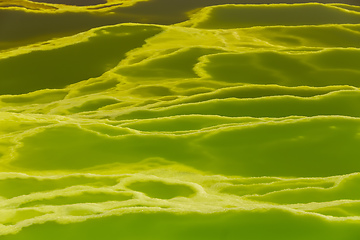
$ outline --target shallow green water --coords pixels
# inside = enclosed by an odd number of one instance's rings
[[[63,37],[43,42],[38,42],[55,35],[46,36],[39,29],[36,39],[23,34],[23,42],[0,39],[3,49],[0,58],[0,239],[143,239],[335,239],[355,240],[360,238],[360,149],[360,7],[354,5],[309,3],[298,4],[249,5],[216,3],[205,5],[199,1],[201,8],[188,14],[178,23],[175,15],[170,25],[167,19],[161,25],[152,18],[117,24],[95,21],[98,26],[86,21],[81,29],[74,25],[59,33]],[[108,5],[88,6],[72,6],[38,3],[31,4],[19,1],[19,7],[2,7],[1,11],[27,15],[56,16],[89,14],[105,21],[112,11],[128,11],[129,15],[137,7],[128,2],[108,1]],[[70,34],[86,28],[90,29],[78,34]]]

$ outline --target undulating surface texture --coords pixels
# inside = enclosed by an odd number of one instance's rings
[[[211,239],[344,240],[360,240],[360,7],[350,0],[339,3],[324,1],[320,3],[261,1],[197,1],[154,0],[142,1],[95,0],[91,1],[44,1],[0,1],[0,240],[146,239],[157,240]]]

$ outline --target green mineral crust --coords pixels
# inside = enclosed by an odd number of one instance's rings
[[[214,1],[172,2],[189,7],[165,9],[156,5],[159,1],[88,1],[88,5],[75,1],[0,1],[0,240],[79,240],[117,239],[168,240],[234,239],[253,240],[269,239],[284,240],[360,240],[360,7],[348,4],[323,3],[271,4],[240,4],[235,1]]]

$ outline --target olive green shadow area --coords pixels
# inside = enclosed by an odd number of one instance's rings
[[[287,191],[292,191],[298,189],[308,189],[306,188],[320,189],[325,191],[331,189],[336,184],[332,181],[321,180],[317,179],[304,178],[302,179],[297,179],[291,180],[287,179],[284,181],[273,182],[269,184],[260,183],[248,184],[244,184],[241,182],[232,182],[232,185],[226,186],[219,191],[219,192],[233,195],[242,196],[246,195],[247,198],[256,198],[257,196],[260,198],[262,197],[257,195],[269,194],[270,193],[280,191],[285,189]],[[303,200],[303,198],[297,200],[299,202]],[[261,198],[257,200],[262,201]],[[250,195],[256,195],[254,196],[248,196]],[[351,194],[353,193],[347,192]]]
[[[180,2],[176,0],[151,0],[135,3],[137,4],[127,7],[120,7],[110,10],[105,14],[101,13],[87,12],[57,12],[56,14],[36,12],[25,12],[21,10],[7,9],[0,9],[0,33],[0,49],[6,49],[37,42],[45,41],[57,37],[62,37],[67,36],[91,29],[91,28],[114,24],[129,22],[138,23],[165,24],[173,24],[188,20],[188,12],[211,5],[228,4],[258,4],[287,3],[304,3],[308,2],[337,3],[341,2],[346,4],[359,5],[358,0],[266,0],[184,0]],[[115,14],[106,14],[110,12]],[[79,0],[78,3],[84,2]],[[95,2],[99,0],[91,0]]]
[[[300,203],[323,202],[328,202],[345,199],[350,200],[357,200],[360,198],[360,194],[358,190],[360,185],[360,175],[353,175],[343,180],[337,185],[332,188],[325,189],[323,188],[308,188],[288,189],[281,191],[269,193],[265,195],[261,196],[253,196],[248,199],[259,201],[271,202],[281,204],[295,204]]]
[[[142,25],[119,25],[121,26],[111,27],[96,31],[96,36],[90,37],[89,40],[72,45],[60,48],[44,51],[36,51],[0,60],[0,94],[20,94],[42,89],[51,88],[62,88],[70,84],[91,78],[99,76],[117,65],[125,56],[126,52],[143,45],[146,39],[162,31],[162,29],[158,27]]]
[[[358,137],[359,122],[341,119],[320,119],[309,121],[303,121],[291,124],[278,125],[274,124],[260,125],[253,127],[222,131],[201,140],[197,143],[207,150],[207,154],[214,157],[216,162],[213,167],[218,172],[222,172],[231,175],[254,176],[289,176],[312,177],[321,176],[321,177],[338,175],[360,171],[360,165],[356,158],[360,153],[356,148],[360,140]]]
[[[30,0],[33,2],[47,3],[60,4],[70,5],[81,6],[88,6],[93,5],[104,4],[108,2],[105,0],[88,0],[84,1],[74,0]]]
[[[360,238],[360,230],[359,223],[343,222],[331,222],[318,217],[302,215],[298,215],[278,210],[271,210],[267,211],[258,211],[230,212],[218,214],[186,214],[154,213],[150,214],[142,213],[136,213],[113,217],[90,220],[81,223],[65,224],[59,224],[51,222],[40,225],[35,225],[25,228],[19,234],[2,236],[1,240],[23,240],[34,239],[41,240],[46,239],[61,240],[65,239],[72,240],[85,239],[89,240],[101,239],[108,240],[119,239],[174,240],[185,240],[213,239],[236,240],[240,239],[253,240],[265,239],[272,240],[302,240],[306,239],[311,240],[352,240]]]
[[[317,97],[309,98],[301,98],[290,96],[276,96],[265,98],[237,99],[239,98],[218,99],[195,103],[181,104],[162,109],[150,110],[135,110],[129,113],[120,115],[116,118],[119,120],[128,119],[147,119],[171,116],[188,115],[218,115],[228,117],[269,117],[274,118],[292,116],[305,116],[310,117],[322,115],[339,115],[355,117],[360,117],[360,109],[359,105],[360,99],[360,91],[340,91]]]
[[[214,99],[239,98],[257,98],[275,96],[280,96],[289,95],[297,97],[313,97],[319,95],[323,95],[334,91],[347,90],[356,90],[356,88],[349,86],[339,86],[327,88],[328,87],[315,87],[317,88],[309,87],[302,87],[296,88],[290,87],[286,87],[275,85],[245,85],[237,87],[225,88],[212,92],[191,96],[184,99],[180,99],[175,102],[177,104],[182,104],[207,101]],[[163,103],[159,106],[164,107],[169,107],[175,105],[173,101],[168,103]]]
[[[133,95],[143,97],[153,97],[166,96],[170,96],[175,94],[172,90],[167,87],[163,86],[143,86],[141,85],[130,91],[131,95]]]
[[[94,83],[89,84],[78,88],[77,89],[79,95],[84,95],[92,93],[105,91],[109,89],[113,88],[120,82],[116,79],[100,79],[100,80]]]
[[[91,193],[85,192],[78,195],[66,196],[58,196],[54,198],[51,199],[37,200],[25,203],[20,205],[19,208],[31,207],[35,206],[44,205],[66,205],[82,203],[97,203],[111,201],[124,201],[128,200],[132,198],[132,195],[128,194],[120,193]]]
[[[195,18],[195,27],[207,29],[217,29],[242,28],[258,26],[275,26],[279,25],[286,26],[314,25],[329,24],[358,24],[360,21],[360,14],[353,12],[347,12],[333,7],[313,3],[315,4],[299,5],[287,5],[271,6],[261,5],[243,6],[229,5],[214,7],[213,6],[210,12],[204,20],[201,19],[198,23]]]
[[[19,105],[31,103],[48,103],[64,99],[67,94],[68,94],[68,90],[60,89],[56,89],[52,90],[46,89],[48,90],[40,91],[36,92],[32,94],[16,95],[14,95],[2,96],[1,100],[2,102],[14,105]]]
[[[0,50],[14,48],[25,45],[61,37],[73,35],[77,33],[89,30],[92,28],[118,23],[127,22],[125,19],[121,21],[121,16],[119,20],[111,19],[114,17],[101,17],[101,15],[92,14],[87,12],[75,13],[67,12],[54,14],[38,12],[26,12],[22,10],[8,9],[0,9],[0,30],[2,33],[0,36]]]
[[[308,177],[341,175],[360,171],[360,163],[357,159],[360,154],[358,131],[360,124],[357,120],[332,117],[330,118],[320,118],[284,123],[259,124],[252,126],[241,126],[190,135],[181,135],[177,136],[153,134],[139,135],[126,135],[115,138],[110,138],[83,131],[78,128],[69,126],[50,129],[23,140],[23,146],[17,150],[18,156],[10,164],[15,167],[19,167],[25,170],[77,170],[115,163],[127,164],[139,162],[145,159],[154,158],[162,158],[175,163],[184,164],[209,173],[242,176],[277,176]]]
[[[36,192],[47,191],[56,189],[60,189],[68,187],[77,185],[100,186],[114,185],[117,183],[116,179],[106,178],[101,178],[95,179],[84,177],[78,176],[80,177],[69,177],[58,179],[45,179],[41,180],[33,178],[25,178],[27,179],[19,178],[12,178],[0,180],[0,196],[8,198],[11,198]]]
[[[121,126],[143,131],[165,132],[170,131],[181,131],[198,130],[204,128],[211,127],[222,124],[243,123],[256,122],[261,120],[250,118],[244,118],[236,119],[217,116],[196,115],[188,116],[179,116],[171,118],[165,118],[147,119],[142,121],[140,120],[133,122],[122,124]]]
[[[152,59],[143,63],[137,64],[127,67],[123,67],[116,71],[118,73],[125,76],[130,77],[140,78],[143,80],[149,80],[163,78],[187,78],[198,77],[193,70],[194,65],[198,62],[198,58],[205,55],[223,52],[217,49],[205,48],[197,47],[193,47],[188,49],[175,52],[175,53],[167,55],[163,57]]]
[[[309,25],[307,26],[282,26],[258,28],[254,28],[243,30],[255,36],[272,44],[290,47],[342,47],[340,48],[348,47],[359,48],[360,44],[359,40],[360,36],[359,27],[358,25],[352,25],[354,29],[351,29],[351,25],[331,25],[313,26]]]
[[[355,202],[354,203],[350,203],[344,204],[337,206],[333,206],[321,208],[315,211],[313,211],[324,215],[329,215],[339,217],[355,216],[359,216],[360,214],[360,204]]]
[[[290,54],[268,51],[255,53],[233,54],[220,54],[207,56],[207,62],[201,66],[212,79],[219,81],[234,83],[267,84],[275,84],[292,87],[297,86],[311,86],[316,87],[336,85],[347,85],[360,87],[360,51],[355,49],[337,49],[319,52],[315,52],[303,54]]]
[[[19,151],[19,155],[12,164],[24,168],[40,170],[82,169],[104,164],[117,163],[133,163],[153,156],[166,158],[181,162],[184,156],[193,154],[194,149],[189,149],[188,143],[183,138],[170,138],[165,136],[147,135],[134,135],[122,136],[118,138],[111,138],[88,132],[72,126],[67,126],[50,129],[23,140],[24,145]],[[179,153],[180,148],[182,153]]]
[[[98,98],[100,99],[95,99],[89,100],[85,102],[79,106],[73,107],[67,110],[71,113],[85,112],[90,111],[94,111],[98,109],[109,105],[118,103],[119,101],[115,99],[111,98]]]

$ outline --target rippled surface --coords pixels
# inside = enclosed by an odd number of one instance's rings
[[[169,24],[163,15],[164,24],[155,23],[156,15],[142,22],[126,20],[138,16],[130,11],[143,3],[108,1],[105,5],[95,1],[87,6],[75,6],[17,1],[18,7],[8,6],[4,1],[1,11],[31,16],[62,17],[73,14],[77,19],[88,14],[103,21],[85,21],[81,28],[77,23],[58,33],[63,37],[43,42],[36,41],[56,37],[51,33],[46,36],[41,31],[1,37],[0,70],[0,238],[5,240],[38,239],[234,239],[336,239],[355,240],[360,238],[360,149],[360,7],[354,5],[313,3],[260,5],[220,4],[200,8],[189,13],[189,19]],[[123,23],[106,22],[111,15],[113,20],[121,16],[110,11],[129,12]]]

